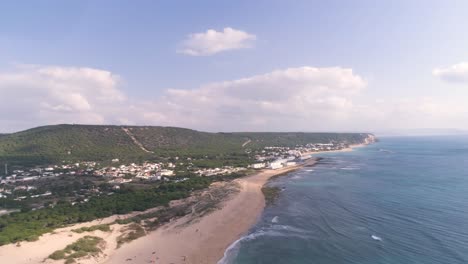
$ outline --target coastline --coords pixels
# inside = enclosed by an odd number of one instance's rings
[[[362,148],[372,143],[361,143],[363,144],[358,144],[350,145],[349,147],[337,150],[316,151],[306,152],[301,155],[311,155],[313,156],[317,154],[331,153],[342,152],[348,152],[352,151],[356,148]]]
[[[160,209],[160,207],[153,208],[143,212],[135,212],[125,215],[116,215],[105,218],[64,227],[43,235],[36,241],[5,245],[0,247],[0,262],[21,264],[32,263],[63,263],[63,260],[54,260],[46,258],[55,251],[62,249],[66,246],[87,235],[102,237],[105,243],[102,253],[96,257],[81,258],[77,261],[82,264],[111,263],[171,263],[175,264],[190,263],[215,263],[222,258],[226,249],[236,240],[246,233],[256,222],[265,207],[265,200],[261,189],[266,182],[273,177],[296,170],[306,165],[307,163],[275,170],[267,169],[246,177],[234,180],[233,184],[239,187],[239,191],[228,194],[221,203],[220,208],[195,219],[191,214],[165,224],[144,236],[125,244],[118,248],[116,240],[126,225],[115,224],[111,226],[112,232],[97,231],[80,233],[74,233],[73,229],[101,224],[110,224],[119,219],[129,218],[141,214],[152,212]],[[311,158],[309,164],[317,158]]]
[[[86,235],[97,235],[103,238],[106,245],[101,256],[81,259],[78,262],[83,264],[100,263],[170,263],[177,264],[190,263],[194,264],[211,263],[216,263],[224,257],[225,252],[232,244],[241,239],[258,220],[262,213],[266,203],[262,188],[269,180],[307,166],[314,166],[320,158],[314,155],[333,151],[312,152],[312,157],[301,164],[275,170],[265,169],[246,177],[232,181],[239,186],[239,191],[228,195],[220,204],[220,208],[195,219],[189,215],[171,221],[142,237],[116,248],[116,239],[123,226],[113,225],[110,233],[97,232],[78,234],[71,232],[71,229],[95,224],[110,223],[123,216],[112,216],[108,218],[75,225],[59,229],[54,232],[41,236],[39,240],[34,242],[23,242],[20,247],[12,244],[0,247],[0,262],[11,263],[63,263],[63,261],[56,261],[46,258],[54,251],[60,249]],[[350,151],[354,148],[368,145],[362,144],[337,151],[342,152]],[[27,256],[23,253],[27,251]]]
[[[265,206],[265,200],[261,189],[270,178],[296,170],[305,166],[302,164],[276,170],[263,170],[255,174],[236,180],[240,187],[240,191],[225,201],[220,209],[215,211],[188,225],[184,225],[186,217],[180,218],[129,244],[124,245],[108,258],[104,263],[131,263],[130,257],[134,263],[171,263],[175,264],[190,263],[194,264],[211,263],[216,263],[223,258],[225,250],[233,243],[244,235],[258,220]]]
[[[13,263],[17,264],[36,263],[63,263],[63,261],[55,261],[51,259],[47,259],[50,254],[57,250],[63,249],[66,246],[87,235],[97,235],[105,239],[107,246],[103,253],[108,255],[117,246],[116,239],[120,232],[120,230],[125,226],[113,225],[112,227],[113,231],[109,233],[100,231],[78,233],[71,231],[74,229],[101,224],[110,224],[118,219],[123,219],[132,217],[142,212],[134,212],[126,215],[115,215],[105,218],[77,224],[57,229],[50,233],[42,235],[37,241],[27,242],[22,242],[15,244],[8,244],[0,247],[0,263]],[[160,209],[157,207],[144,211],[147,213]],[[88,262],[91,263],[99,263],[97,262]]]

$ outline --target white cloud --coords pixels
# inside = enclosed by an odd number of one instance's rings
[[[256,39],[256,36],[243,31],[234,29],[226,26],[223,31],[217,31],[213,29],[210,29],[202,33],[189,34],[185,40],[181,44],[177,52],[180,53],[193,56],[206,56],[213,55],[220,52],[232,50],[248,48],[252,47],[253,43]]]
[[[122,92],[117,88],[120,78],[108,71],[88,68],[28,65],[22,65],[9,72],[0,73],[0,121],[5,128],[27,127],[55,123],[98,123],[111,122],[108,118],[118,105],[118,103],[127,100]]]
[[[448,82],[463,83],[467,83],[468,81],[468,62],[464,62],[449,66],[451,67],[439,68],[435,68],[433,71],[433,75],[443,80]]]
[[[365,87],[366,83],[363,78],[353,73],[351,69],[339,68],[323,68],[301,67],[274,71],[269,73],[236,80],[208,84],[192,90],[171,89],[167,91],[161,99],[150,108],[146,108],[146,116],[151,120],[168,125],[174,125],[213,130],[254,130],[285,129],[312,128],[316,127],[324,129],[331,123],[341,122],[351,114],[349,110],[353,108],[352,97]]]
[[[303,67],[284,69],[240,79],[206,84],[193,89],[167,89],[154,100],[142,98],[127,98],[120,89],[121,77],[108,71],[89,68],[50,66],[20,66],[8,72],[0,72],[0,132],[19,130],[41,125],[64,123],[152,125],[178,126],[208,131],[368,131],[376,130],[382,131],[388,128],[452,127],[466,128],[466,117],[468,113],[468,107],[462,98],[443,98],[424,96],[417,98],[399,98],[391,99],[366,97],[367,83],[365,79],[348,68],[336,67],[325,68]]]

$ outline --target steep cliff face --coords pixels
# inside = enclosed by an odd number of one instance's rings
[[[377,138],[376,136],[372,134],[368,134],[368,135],[364,140],[364,144],[371,144],[377,142]]]

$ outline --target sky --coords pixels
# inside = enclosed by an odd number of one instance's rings
[[[427,128],[445,128],[468,129],[468,15],[468,1],[332,1],[261,1],[116,1],[15,1],[0,1],[0,133],[14,132],[38,126],[64,123],[87,124],[144,125],[176,126],[206,131],[351,131],[375,132]]]

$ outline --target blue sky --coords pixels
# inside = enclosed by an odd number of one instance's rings
[[[90,105],[85,109],[75,109],[58,100],[56,88],[46,89],[35,98],[42,103],[35,108],[24,107],[18,102],[15,107],[7,104],[0,110],[11,112],[8,116],[0,113],[0,126],[2,131],[13,131],[43,124],[58,123],[122,123],[183,126],[210,131],[229,130],[377,130],[428,127],[445,127],[468,128],[463,122],[468,109],[464,108],[463,101],[468,98],[468,81],[454,82],[433,74],[435,68],[446,69],[468,61],[468,37],[466,33],[468,1],[354,1],[65,1],[1,1],[0,10],[0,78],[20,75],[24,78],[38,78],[46,85],[56,81],[57,76],[36,76],[42,69],[55,68],[75,70],[86,68],[106,71],[117,77],[119,81],[111,87],[126,98],[118,103],[93,102],[100,105],[110,103],[105,109],[92,103],[81,89],[75,91]],[[231,105],[241,102],[225,98],[236,86],[228,86],[212,108],[202,109],[168,93],[169,89],[193,92],[188,97],[211,97],[213,92],[200,93],[203,87],[267,74],[276,70],[297,69],[305,66],[320,69],[335,67],[352,70],[353,74],[366,82],[352,97],[343,96],[340,89],[325,95],[315,93],[321,81],[307,79],[304,91],[293,90],[299,97],[305,94],[317,96],[304,103],[304,107],[317,105],[331,98],[343,98],[351,103],[345,111],[355,113],[351,116],[344,116],[340,109],[328,108],[326,115],[321,115],[322,110],[312,109],[310,113],[292,118],[278,109],[288,104],[280,104],[269,114],[263,103],[276,103],[261,99],[244,109],[232,109]],[[204,33],[211,29],[221,33],[226,27],[255,37],[247,47],[227,49],[214,54],[195,56],[177,52],[192,34]],[[11,86],[0,83],[0,90],[5,95],[17,97],[31,89],[39,91],[24,80]],[[61,76],[61,93],[67,94],[66,86],[75,87],[78,78]],[[22,116],[26,109],[39,113],[35,118]],[[312,113],[331,123],[314,123]],[[230,108],[230,116],[212,115],[212,111],[222,112]],[[117,105],[127,109],[124,114],[115,114]],[[211,122],[196,119],[198,115],[211,117]],[[380,113],[365,118],[360,111]],[[225,123],[232,116],[236,117],[237,125]],[[263,113],[247,122],[241,122],[258,112]],[[187,117],[191,109],[198,109],[197,115]],[[168,102],[174,107],[153,107]],[[411,109],[408,105],[421,105],[420,109]],[[34,65],[33,69],[24,70],[24,65]],[[146,114],[154,118],[142,119],[138,117]],[[48,95],[57,96],[47,103]],[[52,106],[49,110],[43,109],[44,105]],[[245,90],[256,89],[254,84]],[[172,116],[168,112],[181,112]],[[439,116],[444,113],[456,115]]]

